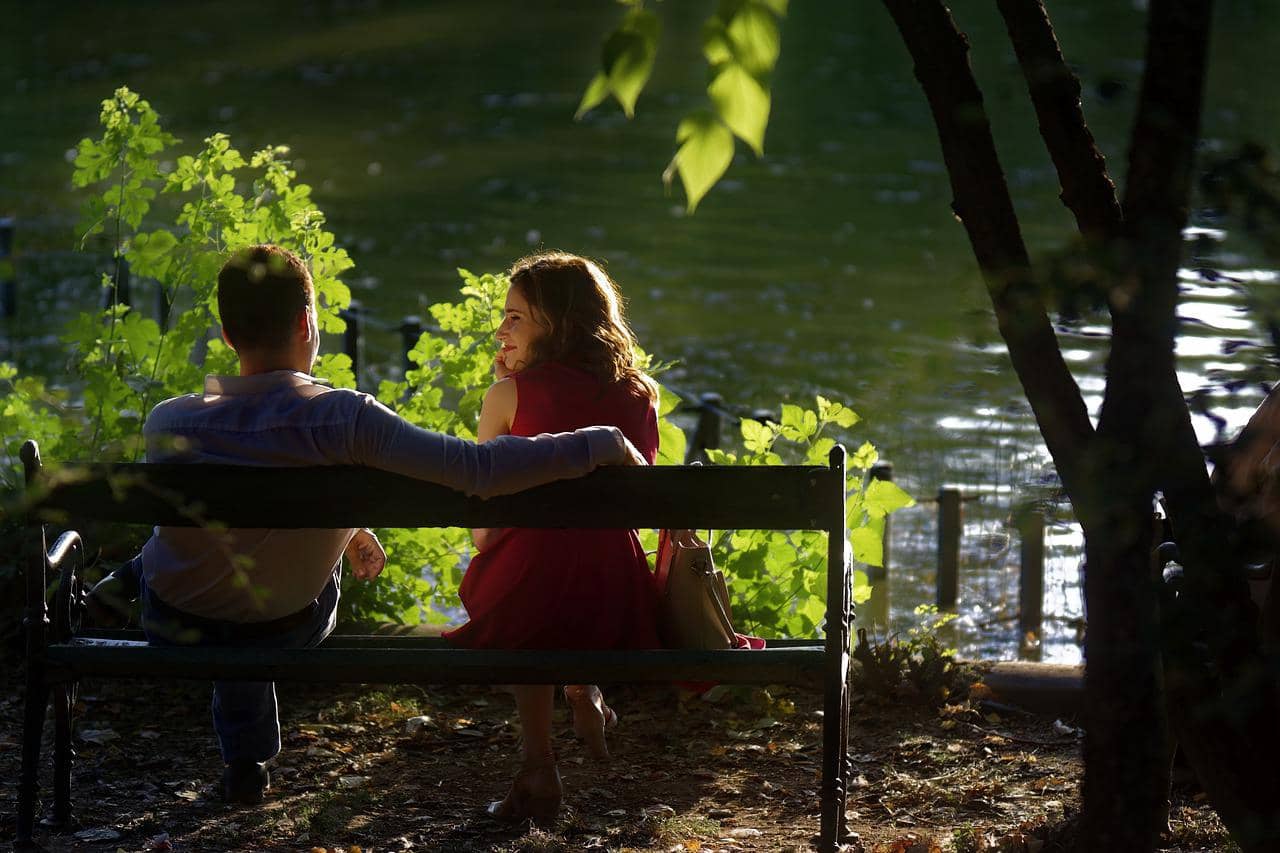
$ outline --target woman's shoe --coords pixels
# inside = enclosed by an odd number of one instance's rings
[[[503,800],[490,803],[486,810],[489,816],[500,821],[512,823],[530,820],[539,825],[548,825],[553,823],[559,811],[563,792],[560,775],[555,764],[523,768],[518,772],[507,795]]]
[[[610,758],[606,737],[606,730],[616,727],[618,720],[617,714],[604,702],[602,692],[594,685],[567,685],[564,689],[564,694],[572,709],[574,734],[585,742],[589,755],[598,760],[605,761]]]

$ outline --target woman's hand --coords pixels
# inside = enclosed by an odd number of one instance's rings
[[[505,362],[503,351],[500,349],[495,353],[494,362],[494,375],[497,380],[501,380],[506,378],[515,372]]]
[[[350,563],[355,578],[367,581],[378,577],[385,567],[386,561],[386,554],[378,539],[371,530],[365,528],[357,531],[346,547],[344,553]]]

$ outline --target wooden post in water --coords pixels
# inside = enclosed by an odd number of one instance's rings
[[[961,492],[958,486],[947,485],[940,487],[938,494],[938,510],[937,589],[936,602],[939,610],[952,610],[956,607],[958,596],[959,550],[962,527],[962,513]]]
[[[698,419],[693,438],[687,449],[686,462],[706,459],[705,449],[717,449],[721,446],[723,423],[723,398],[717,393],[709,392],[700,395],[700,407],[698,411]]]
[[[11,260],[14,229],[14,219],[9,217],[0,218],[0,319],[7,320],[17,316],[17,296],[15,276]]]
[[[868,566],[868,578],[873,581],[886,579],[891,563],[891,517],[885,515],[882,542],[882,566]],[[893,464],[886,460],[879,460],[871,468],[869,474],[871,480],[876,480],[892,482],[894,478],[894,471]]]
[[[356,380],[357,388],[360,384],[361,325],[360,321],[361,305],[358,301],[353,299],[347,308],[342,310],[340,314],[346,325],[343,335],[343,351],[351,358],[351,368]]]
[[[401,335],[403,356],[403,369],[406,374],[416,366],[410,359],[409,354],[416,345],[423,332],[422,322],[419,316],[411,315],[404,318],[399,327]]]
[[[1021,547],[1019,594],[1019,620],[1020,634],[1024,643],[1030,634],[1038,639],[1041,635],[1043,612],[1044,562],[1044,532],[1045,518],[1042,510],[1029,506],[1019,512],[1019,520]]]

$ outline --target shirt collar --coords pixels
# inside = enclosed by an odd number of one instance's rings
[[[310,385],[329,385],[327,382],[307,374],[291,370],[279,370],[247,376],[227,375],[206,375],[204,390],[205,396],[261,394],[290,387],[302,387]]]

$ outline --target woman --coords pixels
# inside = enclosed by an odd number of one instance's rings
[[[635,365],[635,339],[624,318],[617,287],[595,263],[575,255],[556,252],[525,257],[512,267],[495,360],[496,381],[484,396],[477,436],[481,443],[505,434],[529,436],[599,424],[617,425],[652,465],[658,444],[655,384]],[[478,550],[461,583],[460,595],[471,620],[444,636],[462,647],[554,649],[585,648],[659,648],[656,624],[657,591],[635,531],[527,529],[476,529],[472,534]],[[523,764],[506,798],[489,806],[490,814],[503,820],[552,820],[559,808],[562,790],[551,739],[553,685],[513,686],[523,734]],[[596,758],[608,758],[605,730],[618,719],[595,685],[568,685],[564,692],[573,712],[575,731]]]

